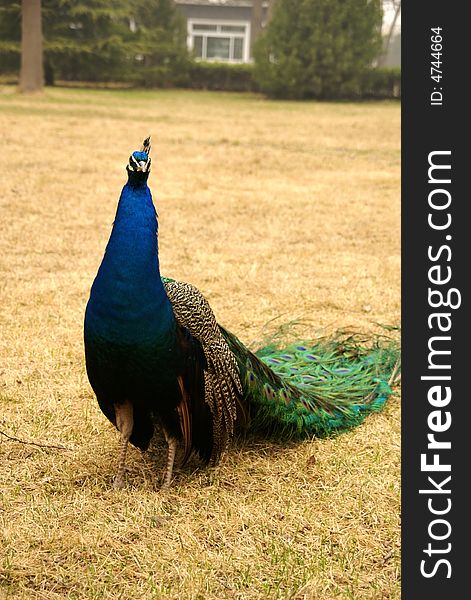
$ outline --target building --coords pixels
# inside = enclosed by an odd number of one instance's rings
[[[266,25],[270,17],[275,0],[174,0],[187,20],[187,43],[189,49],[197,59],[236,63],[245,63],[252,62],[253,58],[252,48],[255,40],[260,32]],[[395,18],[395,3],[390,0],[383,0],[384,15],[383,24],[383,34],[386,38],[389,28],[392,24],[394,36],[386,55],[383,59],[383,64],[389,66],[400,66],[401,56],[400,33],[400,8]]]
[[[270,1],[232,0],[174,0],[187,20],[187,33],[188,47],[193,53],[195,57],[204,60],[238,63],[247,63],[252,61],[252,47],[257,35],[265,25],[269,15]]]

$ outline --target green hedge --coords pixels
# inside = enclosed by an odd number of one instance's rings
[[[362,83],[362,98],[375,98],[380,99],[397,98],[401,98],[401,70],[399,67],[389,68],[381,67],[383,68],[373,68],[367,71],[364,75]]]
[[[14,48],[5,48],[0,45],[0,75],[19,73],[20,67],[21,57],[19,52]]]
[[[254,69],[254,64],[234,64],[192,61],[181,65],[178,73],[169,73],[168,68],[148,67],[141,65],[131,71],[132,75],[118,77],[108,74],[107,78],[93,78],[95,82],[113,81],[117,83],[126,83],[132,86],[156,88],[177,86],[182,88],[243,92],[258,92],[259,89],[253,77]],[[372,68],[364,74],[361,84],[361,90],[353,99],[392,99],[401,97],[401,73],[400,68]],[[19,53],[9,52],[0,52],[0,75],[18,73],[19,65]],[[75,74],[74,69],[70,68],[67,79],[81,81],[80,75]],[[58,78],[62,80],[62,73],[58,73]]]
[[[182,87],[188,87],[194,89],[233,91],[246,91],[257,92],[259,89],[253,77],[254,69],[254,64],[234,64],[203,62],[194,61],[190,65],[188,77],[181,83]],[[372,68],[364,74],[361,84],[361,90],[353,99],[363,98],[380,99],[401,98],[401,68]]]
[[[253,64],[233,64],[210,62],[196,61],[192,61],[190,67],[187,79],[182,86],[194,89],[200,89],[226,91],[234,91],[241,92],[258,91],[258,88],[253,78]]]

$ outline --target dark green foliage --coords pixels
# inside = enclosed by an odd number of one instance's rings
[[[14,2],[6,0],[0,0],[0,73],[10,73],[19,71],[20,65],[20,50],[21,28],[21,13],[20,2]]]
[[[379,67],[367,70],[364,74],[362,80],[362,98],[401,98],[401,69],[398,67]]]
[[[188,77],[184,79],[182,85],[194,89],[242,92],[256,92],[261,91],[255,79],[255,66],[251,64],[234,64],[194,61],[189,65]],[[344,97],[352,100],[365,99],[392,99],[401,97],[401,68],[389,68],[375,67],[367,69],[362,75],[359,87],[356,92]]]
[[[97,80],[112,80],[129,69],[132,59],[133,46],[129,42],[130,34],[126,11],[126,3],[121,0],[43,0],[43,19],[45,62],[46,71],[62,79],[69,80],[83,79],[92,81]]]
[[[143,85],[150,81],[150,85],[172,85],[180,82],[187,69],[186,35],[184,21],[172,0],[68,0],[42,0],[45,74],[50,84],[55,79],[73,80],[133,82]],[[3,72],[19,69],[21,29],[21,7],[19,2],[12,3],[7,0],[0,0],[0,67]]]
[[[275,5],[273,17],[265,33],[259,39],[254,51],[256,63],[255,77],[262,91],[273,97],[298,99],[313,98],[322,98],[326,99],[357,96],[361,94],[362,77],[382,48],[380,31],[382,12],[380,0],[278,0]]]
[[[321,10],[321,5],[337,6],[339,0],[278,0],[279,8],[267,34],[257,49],[258,64],[236,64],[190,61],[187,53],[185,21],[172,0],[84,0],[42,0],[46,84],[52,85],[55,79],[77,81],[116,82],[145,87],[164,87],[173,86],[226,91],[263,91],[273,96],[293,98],[316,97],[340,97],[352,99],[400,97],[400,70],[393,68],[371,68],[366,60],[367,68],[355,71],[351,67],[351,47],[359,55],[365,44],[347,42],[348,56],[339,56],[341,48],[340,39],[349,40],[346,29],[344,36],[330,35],[335,43],[329,52],[325,46],[325,31],[319,41],[324,47],[319,50],[310,41],[318,30],[317,24],[302,23],[293,7],[302,6],[304,14],[312,3],[320,9],[315,14],[326,21],[327,17]],[[21,3],[9,0],[0,0],[0,73],[18,74],[20,65]],[[305,34],[309,49],[295,49],[278,64],[264,61],[270,39],[285,40],[283,48],[296,39],[305,44]],[[303,27],[296,37],[289,31],[279,35],[291,22]],[[342,66],[348,71],[336,93],[334,88],[340,76],[336,70]],[[365,13],[377,14],[372,9],[376,2],[367,10],[363,1],[355,0]],[[333,24],[338,24],[345,10],[336,10]],[[305,68],[297,68],[313,57],[318,61]],[[349,36],[358,37],[359,25]],[[277,16],[286,3],[287,13]],[[345,21],[353,28],[354,17]],[[372,51],[373,41],[368,47]]]
[[[195,89],[217,90],[228,91],[257,91],[258,87],[253,78],[253,64],[234,64],[194,61],[191,65],[187,83],[188,87]]]
[[[186,79],[189,66],[189,58],[186,45],[186,27],[184,18],[177,9],[173,0],[158,0],[146,1],[140,0],[132,4],[135,10],[136,30],[136,40],[137,58],[141,64],[135,66],[128,80],[146,87],[164,87],[182,84]]]
[[[2,51],[13,48],[16,49],[21,37],[21,5],[20,1],[0,0],[0,50]]]

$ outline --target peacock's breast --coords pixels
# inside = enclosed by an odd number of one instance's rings
[[[122,397],[146,399],[156,397],[165,394],[167,390],[174,387],[181,359],[178,355],[178,348],[170,335],[162,339],[151,339],[117,340],[102,336],[85,328],[85,351],[87,371],[92,385],[97,395],[118,398]]]

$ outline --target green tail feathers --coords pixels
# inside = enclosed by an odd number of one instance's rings
[[[398,376],[400,367],[400,351],[398,343],[384,336],[369,337],[365,340],[358,334],[339,334],[334,337],[320,339],[313,342],[297,342],[281,350],[268,346],[252,353],[232,334],[221,328],[224,337],[237,360],[248,410],[250,414],[250,430],[285,437],[321,437],[351,428],[361,423],[369,413],[381,410],[392,391],[391,386]]]

